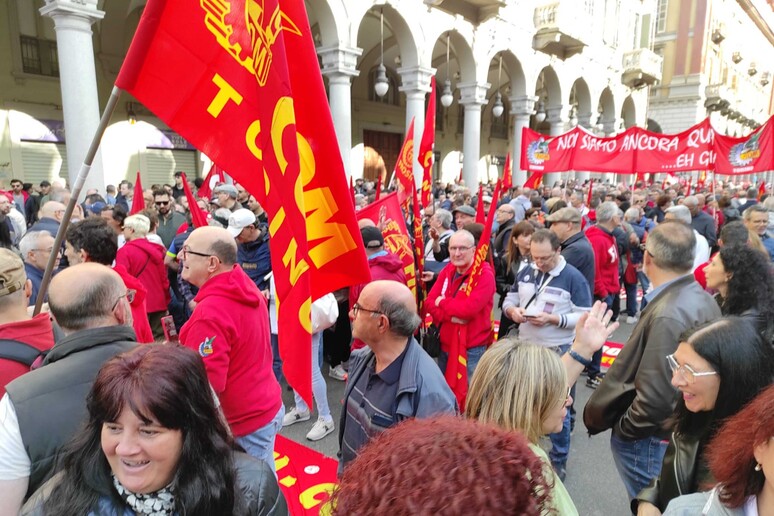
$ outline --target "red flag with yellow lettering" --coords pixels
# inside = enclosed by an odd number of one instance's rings
[[[134,96],[174,130],[217,163],[258,199],[269,214],[272,243],[272,267],[277,291],[280,347],[286,378],[308,403],[312,401],[310,344],[311,320],[311,300],[342,287],[367,281],[370,276],[363,250],[358,247],[358,228],[348,194],[346,180],[303,0],[216,0],[201,2],[149,0],[115,85]]]
[[[421,200],[424,207],[430,206],[431,200],[433,152],[435,133],[436,93],[436,81],[435,76],[431,76],[431,89],[426,112],[423,134],[417,158],[423,169],[422,193]]]
[[[409,205],[411,201],[411,191],[415,189],[413,173],[414,137],[414,119],[412,119],[394,169],[394,174],[397,179],[398,190],[398,201],[406,216],[409,212]]]
[[[445,379],[455,395],[462,412],[464,410],[468,387],[467,368],[467,351],[466,347],[467,335],[467,325],[449,322],[443,324],[450,324],[454,330],[454,338],[450,344],[447,366],[445,373]],[[492,201],[476,251],[473,263],[471,266],[468,279],[462,291],[469,297],[479,281],[485,264],[488,260],[492,224],[498,204]],[[493,199],[499,198],[502,185],[498,180],[495,189]]]

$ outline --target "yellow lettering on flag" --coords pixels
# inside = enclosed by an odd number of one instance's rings
[[[291,238],[288,248],[283,256],[283,264],[290,269],[290,280],[291,286],[295,286],[296,283],[299,277],[309,269],[307,262],[303,258],[297,262],[297,256],[298,245],[295,238]]]
[[[219,90],[215,97],[207,108],[208,113],[215,118],[219,116],[226,103],[230,100],[234,101],[237,105],[240,105],[244,97],[236,91],[223,77],[216,73],[212,80],[215,85],[219,87]]]

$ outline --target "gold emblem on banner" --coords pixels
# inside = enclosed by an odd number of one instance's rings
[[[267,23],[263,24],[266,13],[264,0],[245,0],[243,18],[231,13],[231,0],[200,0],[200,5],[205,11],[205,24],[210,32],[215,36],[219,44],[255,77],[260,86],[265,86],[272,62],[272,47],[283,30],[300,36],[301,32],[296,24],[276,6]],[[245,48],[238,37],[246,33],[250,38],[250,48]]]

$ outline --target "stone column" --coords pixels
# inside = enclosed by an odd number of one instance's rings
[[[618,127],[622,126],[624,119],[615,117],[615,118],[608,120],[603,120],[603,132],[605,137],[610,137],[615,136],[618,132]],[[618,174],[614,173],[608,173],[604,175],[605,179],[610,181],[611,184],[617,184],[618,180]]]
[[[578,125],[589,131],[593,133],[594,132],[591,126],[591,113],[587,113],[583,114],[578,114]],[[586,181],[590,179],[590,172],[586,171],[575,171],[575,177],[578,183],[582,184],[585,180]]]
[[[561,135],[568,131],[569,127],[569,114],[571,107],[570,105],[557,105],[546,108],[547,120],[550,124],[550,135],[552,137]],[[543,184],[553,187],[554,183],[561,180],[563,175],[559,173],[545,174]],[[569,173],[565,173],[565,177],[569,177]]]
[[[103,18],[105,13],[97,9],[97,0],[46,0],[46,5],[40,9],[40,14],[53,18],[56,32],[64,121],[70,186],[74,185],[88,149],[95,135],[100,119],[100,114],[92,39],[92,24]],[[106,185],[100,152],[98,151],[82,191],[81,200],[88,188],[95,188],[104,193]]]
[[[509,97],[511,107],[510,114],[514,115],[513,138],[513,146],[511,150],[512,166],[513,173],[512,184],[515,186],[523,185],[527,178],[527,173],[520,168],[521,159],[522,131],[524,127],[529,127],[530,118],[533,113],[538,97],[529,95],[527,96],[519,96]]]
[[[478,164],[480,156],[481,120],[481,107],[487,104],[486,94],[490,85],[489,83],[467,83],[458,85],[461,94],[460,103],[464,108],[463,160],[463,178],[467,187],[473,192],[477,190],[479,182]]]
[[[334,126],[345,171],[348,178],[352,175],[351,164],[352,133],[351,112],[351,80],[359,75],[357,68],[357,59],[362,53],[362,49],[339,46],[320,48],[317,53],[321,56],[323,67],[321,72],[329,78],[329,102]],[[357,177],[362,177],[362,170],[354,172]]]
[[[423,135],[425,115],[425,97],[431,90],[431,77],[435,73],[435,69],[419,66],[399,68],[397,71],[401,77],[401,85],[398,89],[406,95],[406,119],[405,126],[407,132],[413,118],[414,122],[414,153],[413,166],[414,180],[418,189],[422,185],[423,169],[418,160],[418,149]]]

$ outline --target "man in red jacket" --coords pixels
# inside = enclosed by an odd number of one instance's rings
[[[488,262],[484,262],[482,273],[476,286],[468,296],[464,293],[475,256],[476,242],[473,234],[466,230],[459,230],[449,239],[450,266],[445,267],[440,273],[424,304],[435,325],[440,325],[441,353],[439,360],[439,368],[445,373],[450,343],[454,329],[448,322],[467,325],[467,375],[469,382],[480,358],[492,341],[492,312],[495,289],[494,273]]]
[[[612,231],[621,225],[620,209],[615,202],[606,202],[599,205],[596,210],[597,224],[591,227],[586,231],[586,235],[593,248],[595,259],[595,279],[593,289],[594,301],[600,300],[606,303],[609,309],[613,308],[614,297],[620,290],[619,267],[619,258],[616,241]],[[600,369],[602,353],[600,349],[592,358],[592,362],[588,369],[588,375],[587,386],[595,389],[600,383]]]
[[[205,366],[210,383],[220,399],[222,410],[236,440],[249,454],[268,463],[275,470],[273,454],[276,434],[281,428],[285,411],[281,398],[281,389],[273,372],[268,311],[265,299],[254,283],[237,263],[237,247],[234,239],[224,228],[202,227],[193,231],[179,253],[183,263],[182,278],[200,289],[195,298],[196,306],[189,320],[181,329],[179,342],[199,353]]]
[[[407,281],[403,267],[403,262],[396,254],[388,252],[384,247],[384,238],[379,228],[372,226],[361,227],[361,235],[368,260],[371,277],[371,281],[384,280],[392,280],[397,281],[405,285]],[[367,283],[350,287],[349,306],[354,306]],[[354,338],[351,345],[352,350],[364,348],[366,344],[359,339]],[[343,372],[343,367],[341,371],[331,370],[331,376],[337,379],[345,379],[339,377]]]

